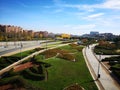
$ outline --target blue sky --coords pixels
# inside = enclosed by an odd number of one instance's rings
[[[117,35],[120,34],[120,0],[0,0],[0,12],[1,10],[0,17],[0,24],[4,24],[11,25],[20,26],[24,29],[31,29],[37,31],[46,31],[56,33],[65,33],[79,35],[85,34],[90,32],[91,31],[98,31],[101,33],[113,33]]]

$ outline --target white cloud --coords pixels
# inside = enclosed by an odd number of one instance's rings
[[[79,4],[73,4],[75,5],[71,4],[61,4],[61,6],[69,8],[76,8],[80,10],[87,10],[89,12],[93,12],[95,8],[96,10],[98,8],[111,9],[115,9],[120,10],[120,0],[106,0],[105,2],[98,4],[89,5],[85,4],[87,5],[83,4],[85,5]]]
[[[87,9],[88,8],[94,9],[98,8],[109,9],[113,9],[120,10],[120,0],[107,0],[104,2],[99,4],[89,5],[85,5]]]
[[[103,5],[103,8],[116,9],[120,9],[120,0],[108,0],[101,5],[102,7]]]
[[[75,8],[79,10],[84,10],[88,12],[93,12],[94,10],[94,8],[92,8],[87,5],[75,4],[76,5],[70,4],[62,4],[61,6],[65,8]]]
[[[93,14],[88,16],[87,18],[96,18],[104,15],[104,13],[96,13],[98,14]]]

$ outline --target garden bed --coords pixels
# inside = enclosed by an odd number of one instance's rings
[[[15,82],[16,80],[20,82],[18,83],[14,84],[23,87],[27,90],[33,89],[34,90],[63,90],[65,87],[70,85],[74,83],[77,83],[82,86],[87,90],[98,90],[98,89],[93,80],[91,76],[84,60],[84,58],[81,51],[79,51],[75,48],[69,45],[67,45],[56,49],[48,50],[47,51],[36,56],[29,60],[25,60],[29,62],[20,63],[22,64],[15,67],[15,68],[17,72],[14,72],[14,70],[10,70],[4,78],[0,80],[0,82],[3,85]],[[66,57],[65,54],[68,54],[68,56],[71,60],[70,55],[73,55],[76,61],[77,62],[72,62],[67,58],[64,57]],[[59,53],[63,55],[62,57],[56,57],[56,54]],[[45,77],[47,77],[46,81],[45,78]],[[84,47],[79,47],[82,48]],[[36,66],[37,65],[39,66]],[[11,82],[12,81],[14,82]]]

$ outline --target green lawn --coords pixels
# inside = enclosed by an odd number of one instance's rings
[[[61,49],[68,50],[74,52],[76,57],[76,62],[72,62],[67,60],[65,60],[58,58],[53,57],[46,60],[41,60],[41,55],[40,57],[40,61],[46,62],[52,65],[50,66],[52,67],[47,68],[48,72],[48,79],[47,81],[43,80],[45,81],[36,81],[28,80],[31,85],[36,87],[40,87],[43,90],[62,90],[67,86],[72,84],[77,83],[83,87],[86,89],[84,90],[98,90],[89,72],[83,57],[82,54],[82,52],[78,52],[77,50],[73,49],[69,46],[63,46],[65,47],[61,47]],[[39,57],[38,55],[37,60]]]

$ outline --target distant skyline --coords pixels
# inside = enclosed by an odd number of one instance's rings
[[[22,27],[24,29],[39,31],[46,31],[56,33],[64,33],[78,35],[87,34],[91,32],[89,31],[97,31],[101,33],[112,33],[116,35],[119,35],[120,33],[120,0],[0,0],[0,24],[13,25]]]

